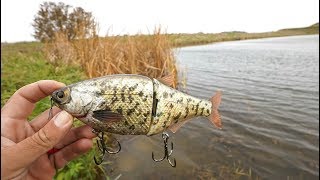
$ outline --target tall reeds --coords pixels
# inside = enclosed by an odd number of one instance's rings
[[[176,88],[177,82],[177,71],[175,59],[170,42],[167,35],[161,31],[161,28],[155,28],[153,35],[118,36],[113,36],[99,37],[94,33],[89,37],[83,37],[69,42],[68,39],[64,34],[57,34],[54,42],[46,44],[45,49],[45,53],[49,61],[54,64],[58,63],[62,63],[66,65],[73,64],[80,65],[85,71],[88,77],[90,78],[113,74],[139,74],[155,78],[159,78],[168,75],[173,75],[175,82],[171,85]]]

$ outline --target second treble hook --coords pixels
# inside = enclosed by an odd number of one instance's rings
[[[116,141],[118,145],[118,150],[116,151],[112,151],[108,150],[104,141],[104,133],[102,132],[97,131],[93,129],[93,131],[92,132],[96,134],[98,138],[97,140],[97,144],[98,148],[102,154],[100,158],[100,160],[96,160],[98,159],[94,156],[94,160],[97,165],[101,164],[104,158],[106,152],[110,154],[115,154],[119,152],[120,152],[121,148],[121,145],[119,141],[117,139]]]
[[[160,159],[156,159],[154,158],[154,154],[152,151],[152,158],[155,162],[159,162],[165,160],[163,159],[167,159],[167,160],[172,167],[176,167],[176,161],[174,157],[173,162],[169,159],[173,151],[173,144],[171,141],[171,149],[169,153],[168,148],[168,144],[169,134],[167,132],[163,132],[162,135],[162,137],[164,141],[164,157]]]

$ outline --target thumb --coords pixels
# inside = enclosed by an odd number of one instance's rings
[[[67,133],[71,129],[73,121],[73,117],[64,110],[53,117],[51,121],[50,121],[41,129],[33,135],[24,140],[20,142],[13,149],[17,152],[12,153],[16,158],[16,159],[23,168],[30,164],[34,161],[39,157],[44,154],[60,141]]]

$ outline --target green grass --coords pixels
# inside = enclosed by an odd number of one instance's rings
[[[78,81],[85,78],[85,75],[79,67],[62,66],[54,66],[47,62],[45,60],[41,52],[41,44],[37,43],[17,43],[19,44],[2,45],[2,52],[3,52],[1,60],[2,65],[1,84],[1,107],[16,90],[25,85],[39,80],[46,79],[50,79],[59,81],[67,84]],[[38,103],[36,108],[34,112],[30,117],[31,118],[50,107],[49,99],[47,98]]]
[[[63,64],[54,66],[46,61],[45,60],[41,51],[41,43],[16,43],[5,45],[3,43],[1,48],[2,52],[1,63],[2,63],[1,80],[1,108],[15,91],[23,86],[36,81],[44,79],[50,79],[59,81],[68,84],[81,80],[86,78],[84,73],[80,67],[72,66],[64,66]],[[93,160],[94,152],[94,149],[71,162],[64,168],[59,171],[54,179],[95,179],[99,176],[104,175],[103,166],[96,166]],[[30,120],[42,112],[50,107],[50,103],[49,98],[46,98],[38,102],[34,111],[28,119]],[[81,121],[76,121],[75,126],[81,125]]]

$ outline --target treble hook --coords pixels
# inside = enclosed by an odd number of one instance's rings
[[[169,158],[171,155],[173,151],[173,144],[171,141],[171,149],[169,153],[168,148],[168,144],[169,134],[167,132],[163,132],[162,135],[162,137],[164,141],[164,157],[160,159],[156,159],[154,158],[154,154],[152,151],[152,158],[155,162],[159,162],[165,160],[163,159],[167,159],[167,160],[172,167],[176,167],[176,161],[174,157],[173,162],[174,160],[173,164]]]
[[[118,144],[118,148],[119,147],[117,151],[109,151],[104,141],[104,132],[99,132],[93,129],[92,132],[96,134],[99,139],[98,141],[97,139],[97,144],[98,148],[102,153],[101,157],[101,161],[98,161],[94,155],[94,160],[97,165],[100,165],[102,162],[104,158],[106,152],[110,154],[115,154],[119,152],[120,152],[121,148],[121,145],[119,141],[117,140],[116,140]],[[99,134],[100,133],[102,134]]]

